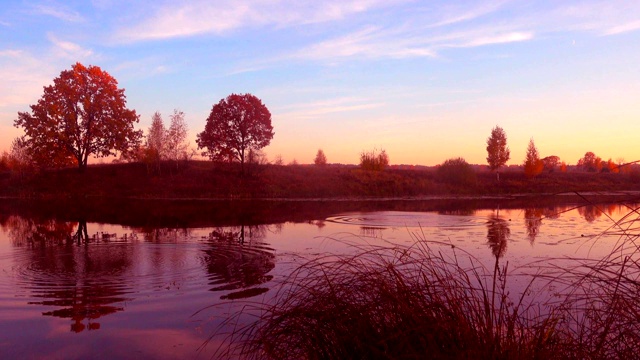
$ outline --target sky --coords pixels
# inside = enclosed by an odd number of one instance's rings
[[[26,111],[42,96],[43,88],[75,63],[98,66],[112,75],[125,90],[127,105],[141,116],[137,128],[148,130],[153,112],[160,111],[167,124],[174,108],[184,111],[194,149],[196,133],[202,132],[212,106],[231,93],[250,93],[260,98],[271,112],[275,135],[270,145],[263,150],[270,161],[280,155],[285,162],[312,163],[318,149],[323,149],[329,163],[358,163],[360,152],[384,148],[393,164],[437,165],[450,158],[461,157],[474,164],[486,164],[486,139],[496,124],[505,130],[511,152],[510,165],[523,163],[528,142],[532,137],[542,157],[554,155],[573,165],[589,150],[604,159],[640,161],[640,1],[542,1],[266,0],[205,1],[51,0],[2,0],[0,18],[0,151],[9,149],[11,141],[24,133],[12,125],[19,111]]]

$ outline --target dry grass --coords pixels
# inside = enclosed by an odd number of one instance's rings
[[[493,267],[486,268],[469,254],[457,248],[444,250],[441,244],[427,241],[420,234],[412,247],[361,247],[355,256],[330,256],[312,260],[297,268],[281,285],[272,303],[252,304],[260,310],[257,320],[244,326],[238,325],[227,339],[232,345],[223,355],[254,359],[423,359],[633,359],[640,354],[640,271],[638,242],[640,219],[637,208],[631,208],[628,216],[614,223],[608,232],[621,235],[618,245],[608,258],[595,261],[577,260],[569,269],[548,266],[527,278],[528,286],[519,294],[511,294],[509,283],[519,276],[509,273],[508,264],[499,265],[497,258]],[[536,282],[552,282],[566,287],[548,302],[531,291]]]

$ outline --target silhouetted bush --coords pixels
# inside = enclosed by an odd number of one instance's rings
[[[449,159],[437,167],[437,178],[439,181],[455,185],[470,185],[476,183],[476,174],[472,167],[462,158],[458,156],[458,158]]]
[[[389,164],[389,158],[385,150],[382,150],[379,154],[376,148],[374,150],[366,152],[367,151],[363,151],[360,156],[360,167],[364,170],[383,171]]]

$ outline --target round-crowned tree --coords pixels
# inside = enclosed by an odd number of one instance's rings
[[[204,131],[197,135],[198,149],[207,149],[202,154],[217,162],[227,160],[240,162],[244,171],[245,156],[249,149],[261,149],[269,144],[274,134],[271,122],[271,115],[269,111],[259,98],[251,94],[231,94],[214,105],[206,122]]]
[[[87,66],[77,63],[69,70],[62,71],[59,77],[55,78],[52,85],[44,87],[44,93],[38,103],[30,106],[31,112],[19,112],[14,125],[25,130],[24,142],[34,162],[44,166],[61,166],[77,164],[81,171],[85,169],[90,155],[100,157],[115,155],[116,151],[125,152],[140,141],[143,132],[134,130],[134,123],[140,121],[135,111],[127,108],[124,90],[117,87],[117,81],[109,74],[96,66]]]

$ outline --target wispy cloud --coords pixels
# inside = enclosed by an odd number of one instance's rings
[[[573,3],[569,3],[559,2],[557,7],[552,8],[546,13],[540,14],[536,20],[541,28],[546,28],[550,31],[582,31],[593,32],[603,35],[615,35],[635,31],[640,29],[640,19],[638,15],[640,12],[640,2],[634,1],[629,1],[611,0],[606,2],[598,1],[584,1]]]
[[[24,51],[10,49],[0,51],[0,78],[2,78],[5,86],[0,87],[0,109],[19,106],[24,106],[27,111],[26,104],[35,101],[38,95],[42,90],[42,86],[49,84],[52,78],[53,66]]]
[[[640,30],[640,20],[636,20],[638,21],[634,21],[612,27],[604,32],[605,35],[615,35]]]
[[[367,99],[354,97],[344,97],[308,103],[290,105],[290,106],[278,108],[273,111],[280,119],[287,119],[308,120],[323,117],[329,114],[333,114],[372,109],[384,106],[384,102],[372,101]]]
[[[503,1],[483,2],[476,7],[469,7],[468,4],[460,5],[456,6],[452,5],[446,6],[440,11],[443,13],[438,15],[439,19],[433,24],[428,27],[440,27],[473,20],[497,11],[508,1],[504,0]]]
[[[79,45],[75,43],[67,41],[62,40],[58,38],[53,34],[49,33],[47,37],[53,46],[52,51],[53,56],[69,59],[76,61],[85,59],[95,55],[91,49],[86,49]]]
[[[517,42],[525,41],[530,40],[534,38],[534,32],[507,32],[509,33],[498,34],[491,36],[487,36],[479,37],[470,41],[459,46],[463,47],[474,47],[490,45]]]
[[[162,60],[156,57],[149,57],[145,58],[123,62],[113,67],[115,71],[128,73],[136,77],[153,77],[157,75],[167,74],[172,72],[171,67],[162,63]]]
[[[68,22],[80,22],[85,21],[84,17],[80,13],[60,4],[38,4],[33,6],[33,12],[39,14],[55,17],[56,18]]]
[[[117,32],[116,38],[121,41],[130,42],[166,39],[191,36],[209,33],[216,34],[222,34],[242,28],[253,28],[263,26],[283,27],[324,22],[343,19],[349,15],[365,12],[371,9],[392,5],[407,0],[328,0],[324,1],[306,0],[285,0],[263,1],[240,0],[225,3],[200,0],[182,4],[170,3],[153,11],[151,16],[141,20],[137,23],[123,28]]]
[[[367,27],[354,33],[317,43],[309,46],[287,56],[291,58],[333,61],[348,58],[390,58],[397,59],[423,57],[437,57],[441,50],[447,48],[467,48],[526,41],[533,39],[536,35],[531,31],[511,31],[507,30],[481,27],[469,31],[453,32],[435,35],[423,29],[407,31],[403,28],[393,29],[383,29],[372,27]]]
[[[354,33],[317,43],[302,49],[291,55],[292,58],[313,59],[319,60],[324,59],[333,59],[354,57],[375,58],[385,57],[392,58],[423,57],[431,57],[435,56],[434,51],[424,46],[409,39],[404,39],[397,37],[396,31],[379,29],[374,27],[368,27]]]

